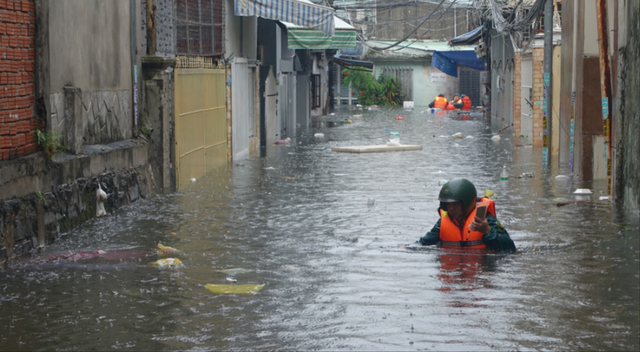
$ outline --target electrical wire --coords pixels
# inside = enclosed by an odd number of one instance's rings
[[[422,21],[420,25],[413,30],[407,35],[406,36],[395,43],[388,46],[387,47],[379,48],[368,45],[371,49],[378,50],[386,50],[395,46],[403,42],[413,35],[431,16],[435,13],[446,0],[441,0],[441,1],[435,9]]]

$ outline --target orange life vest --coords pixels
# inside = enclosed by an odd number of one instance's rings
[[[477,208],[479,206],[483,205],[487,207],[487,213],[492,214],[495,218],[495,203],[488,198],[482,197],[476,205],[476,209],[471,212],[465,221],[464,227],[460,228],[455,224],[444,210],[440,209],[441,220],[440,227],[440,239],[444,248],[465,248],[478,249],[487,248],[482,239],[483,234],[477,231],[472,231],[469,227],[474,220]]]
[[[462,98],[463,105],[462,110],[465,111],[470,111],[470,109],[472,105],[472,103],[469,97],[465,96],[466,97]]]
[[[439,96],[435,98],[434,104],[434,108],[439,108],[443,110],[446,108],[447,103],[447,99],[443,97],[439,97]]]
[[[448,102],[446,106],[446,110],[454,110],[457,108],[453,105],[453,101],[449,101],[451,102]]]

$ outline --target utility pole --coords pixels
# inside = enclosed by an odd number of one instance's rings
[[[612,96],[611,81],[611,76],[609,58],[609,34],[607,22],[607,4],[606,0],[597,0],[596,7],[597,5],[599,55],[600,77],[602,102],[603,130],[605,141],[605,153],[607,169],[607,194],[611,196],[611,166],[612,162],[611,157],[611,114],[612,110],[609,103]]]
[[[553,65],[552,61],[553,57],[553,0],[546,0],[544,11],[544,75],[543,98],[543,170],[548,170],[550,161],[550,157],[549,153],[551,147],[550,143],[551,139],[551,120],[550,116],[552,99],[551,83],[552,69]]]

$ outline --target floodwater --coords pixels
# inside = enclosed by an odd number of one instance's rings
[[[64,256],[57,259],[17,263],[0,270],[0,350],[211,350],[503,350],[639,350],[639,213],[616,208],[605,202],[586,202],[557,207],[558,198],[572,199],[575,188],[594,188],[592,199],[598,199],[606,185],[599,183],[585,183],[574,177],[556,179],[561,170],[542,173],[540,151],[517,144],[507,131],[499,142],[489,139],[497,129],[487,121],[463,120],[399,110],[341,112],[334,118],[344,122],[349,114],[364,113],[364,121],[314,130],[298,137],[292,147],[269,147],[266,157],[250,157],[226,169],[218,170],[173,194],[148,199],[91,222],[61,238],[44,252],[48,255],[103,250],[114,255],[72,260]],[[426,233],[437,220],[439,181],[464,176],[473,181],[481,192],[486,188],[494,191],[498,216],[519,249],[513,254],[461,254],[434,247],[402,249]],[[385,129],[400,132],[402,144],[423,144],[423,151],[373,154],[341,154],[330,151],[332,146],[384,143],[389,135]],[[153,253],[158,242],[184,251],[181,268],[165,270],[147,266],[159,257]],[[221,295],[205,290],[205,284],[265,284],[256,295]],[[511,175],[508,181],[498,180],[503,164]],[[457,131],[474,138],[455,139],[448,136]],[[239,268],[246,270],[231,275],[218,270]],[[311,137],[316,131],[326,134],[322,141]],[[392,119],[400,113],[406,118],[403,122]],[[532,177],[516,178],[523,173],[532,173]]]

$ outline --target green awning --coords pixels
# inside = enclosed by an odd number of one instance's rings
[[[305,27],[288,22],[280,21],[287,29],[288,43],[288,49],[355,49],[357,46],[356,31],[354,27],[339,18],[334,16],[335,29],[332,36],[322,31],[311,28]],[[305,0],[297,0],[300,1],[307,1]]]
[[[287,29],[288,43],[288,47],[291,49],[339,49],[343,48],[348,49],[355,49],[357,46],[356,34],[355,30],[340,30],[336,29],[333,36],[330,36],[321,31],[308,29]]]

